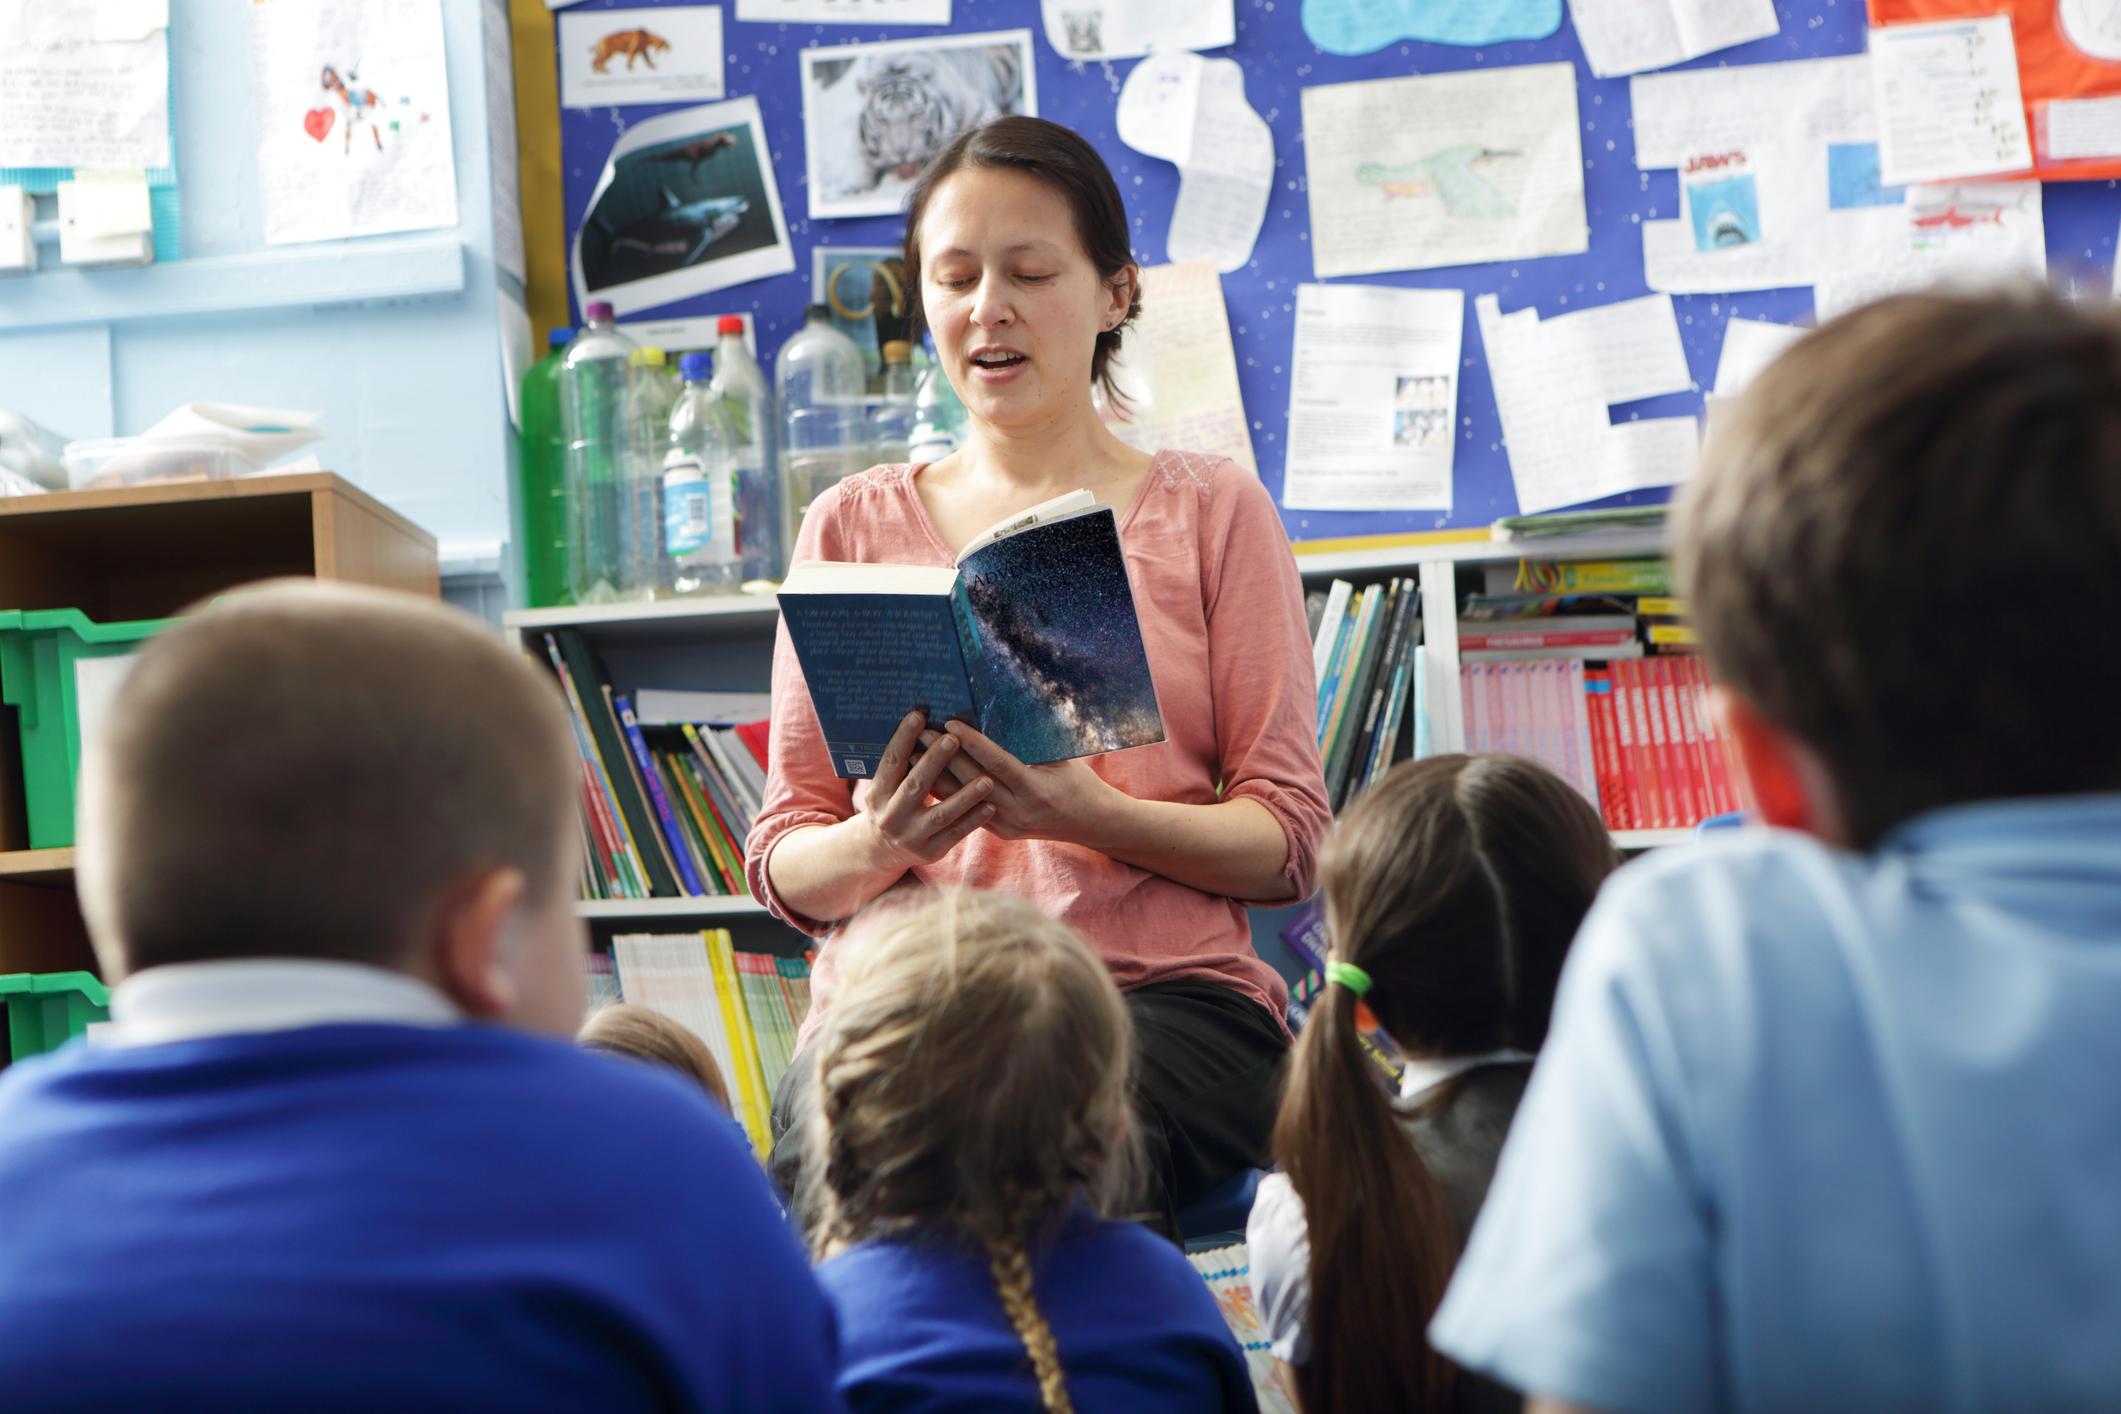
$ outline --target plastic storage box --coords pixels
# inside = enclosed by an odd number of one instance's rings
[[[65,445],[62,456],[72,490],[85,490],[150,483],[232,478],[256,469],[245,456],[223,443],[201,439],[120,437],[74,441]]]
[[[16,708],[21,740],[31,849],[60,848],[73,843],[75,787],[86,723],[92,727],[123,671],[120,664],[103,661],[130,657],[142,641],[174,621],[167,619],[98,624],[74,609],[0,612],[0,704]]]
[[[109,995],[105,985],[90,973],[74,972],[47,974],[13,974],[0,976],[0,1006],[4,1006],[10,1061],[17,1061],[53,1050],[86,1031],[89,1024],[107,1020]]]

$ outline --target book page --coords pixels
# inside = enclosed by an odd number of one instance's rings
[[[1451,506],[1464,300],[1462,291],[1304,284],[1298,290],[1288,428],[1289,449],[1282,499],[1284,507],[1310,509],[1432,509],[1448,512]]]
[[[958,561],[960,565],[988,544],[1039,525],[1084,514],[1098,507],[1094,494],[1086,489],[1079,488],[1011,516],[975,536],[959,553]]]
[[[1301,96],[1315,275],[1319,278],[1581,253],[1589,249],[1574,65],[1558,63],[1305,87]]]

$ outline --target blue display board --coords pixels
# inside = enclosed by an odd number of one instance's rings
[[[1244,67],[1247,98],[1274,131],[1276,184],[1251,263],[1223,280],[1242,386],[1262,478],[1278,494],[1282,479],[1296,285],[1313,280],[1300,100],[1304,87],[1354,80],[1566,60],[1576,65],[1590,243],[1583,255],[1352,278],[1349,283],[1459,288],[1468,293],[1453,513],[1284,511],[1291,538],[1304,540],[1480,527],[1518,509],[1473,311],[1473,296],[1494,292],[1505,312],[1533,304],[1544,317],[1644,294],[1640,222],[1680,214],[1673,172],[1643,173],[1635,167],[1627,79],[1593,79],[1568,20],[1550,38],[1468,47],[1408,42],[1355,58],[1324,53],[1308,40],[1301,22],[1302,0],[1237,0],[1237,43],[1215,53]],[[811,247],[894,244],[901,227],[893,218],[812,221],[807,209],[798,55],[804,47],[935,34],[936,28],[738,24],[730,5],[725,30],[728,92],[759,98],[795,251],[798,272],[660,309],[645,318],[749,308],[756,313],[760,351],[770,354],[798,324],[810,291]],[[1082,64],[1065,61],[1044,41],[1037,0],[955,0],[953,32],[1030,28],[1036,37],[1038,112],[1080,131],[1108,158],[1133,215],[1136,252],[1145,264],[1160,264],[1178,180],[1175,168],[1127,149],[1113,129],[1117,95],[1131,62]],[[2044,203],[2051,268],[2065,286],[2107,288],[2121,204],[2114,182],[2049,184]],[[1864,47],[1865,11],[1859,0],[1778,3],[1780,34],[1677,67],[1703,68],[1855,53]],[[1725,323],[1733,314],[1790,323],[1810,320],[1809,288],[1736,295],[1674,297],[1681,333],[1697,387],[1712,384]],[[625,128],[668,108],[564,110],[562,132],[568,230],[579,224],[608,152]],[[1650,416],[1699,411],[1700,393],[1653,399],[1619,411]],[[1663,500],[1666,492],[1652,490],[1597,504]],[[622,0],[593,0],[580,8],[615,8]]]

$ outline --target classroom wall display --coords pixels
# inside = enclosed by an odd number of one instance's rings
[[[1509,16],[1520,35],[1553,17],[1545,34],[1455,44],[1426,42],[1391,22],[1374,31],[1326,27],[1333,16],[1424,14],[1437,7],[1333,0],[1235,0],[1235,43],[1206,55],[1235,61],[1244,72],[1244,97],[1273,135],[1273,187],[1251,256],[1220,280],[1259,476],[1279,500],[1284,487],[1298,287],[1317,279],[1302,93],[1324,85],[1558,64],[1571,67],[1587,246],[1575,253],[1415,270],[1403,266],[1349,278],[1349,284],[1464,292],[1448,509],[1284,510],[1288,532],[1299,541],[1470,530],[1520,510],[1476,312],[1480,295],[1492,296],[1501,324],[1535,353],[1554,339],[1528,327],[1653,293],[1643,274],[1645,232],[1654,227],[1685,239],[1666,256],[1759,261],[1787,232],[1789,174],[1762,166],[1771,148],[1750,152],[1761,243],[1700,250],[1681,194],[1682,166],[1706,150],[1678,151],[1664,167],[1638,165],[1628,78],[1597,78],[1561,5],[1509,0],[1452,6],[1474,17]],[[1174,165],[1129,149],[1115,130],[1117,95],[1139,61],[1069,62],[1044,38],[1041,0],[956,0],[947,29],[880,24],[751,24],[736,7],[725,25],[728,93],[756,95],[800,273],[745,284],[654,312],[672,317],[741,303],[757,312],[760,350],[768,358],[798,326],[810,295],[813,248],[886,246],[901,234],[892,215],[816,220],[802,128],[802,53],[857,43],[1035,29],[1031,68],[1039,114],[1079,130],[1107,157],[1129,208],[1139,258],[1163,266],[1182,174]],[[1684,291],[1675,280],[1671,308],[1692,389],[1606,405],[1611,425],[1658,424],[1614,440],[1632,458],[1670,455],[1668,419],[1699,416],[1732,318],[1790,326],[1811,320],[1813,290],[1785,285],[1740,293]],[[2103,182],[2048,182],[2039,197],[2049,266],[2064,288],[2108,289],[2121,193]],[[1825,0],[1781,0],[1776,33],[1676,65],[1675,72],[1742,71],[1742,66],[1864,53],[1865,7]],[[660,111],[647,107],[566,111],[561,117],[569,229],[578,224],[617,136]],[[1805,169],[1833,187],[1817,205],[1842,215],[1869,200],[1894,203],[1894,249],[1917,247],[1919,214],[1877,181],[1874,152],[1852,151]],[[1652,488],[1605,497],[1596,504],[1659,502],[1669,492]],[[1990,209],[1990,194],[1966,189],[1959,214]],[[576,9],[640,8],[642,0],[586,0]],[[2026,230],[2032,213],[2012,207],[2002,221]],[[1422,439],[1435,436],[1434,417],[1412,421]],[[1409,193],[1394,202],[1442,199]]]

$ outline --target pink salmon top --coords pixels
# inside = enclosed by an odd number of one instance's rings
[[[1240,797],[1256,800],[1280,823],[1288,843],[1283,872],[1296,899],[1312,892],[1317,850],[1330,822],[1315,734],[1316,691],[1300,581],[1279,515],[1260,481],[1226,459],[1169,451],[1158,453],[1118,527],[1166,734],[1164,742],[1090,758],[1090,767],[1109,783],[1137,799],[1204,804]],[[1179,980],[1232,986],[1281,1019],[1287,1004],[1286,984],[1254,951],[1244,906],[1080,846],[1047,840],[1005,840],[978,830],[935,864],[915,867],[896,888],[960,884],[1019,895],[1078,929],[1106,962],[1121,989]],[[767,865],[776,844],[795,828],[836,823],[854,814],[870,785],[836,777],[785,624],[774,648],[769,774],[763,808],[745,844],[750,891],[790,925],[822,938],[836,925],[797,914],[772,888]],[[896,463],[851,476],[815,500],[805,518],[792,559],[947,566],[955,562],[913,488],[920,467]],[[811,1010],[799,1041],[808,1042],[829,1003],[836,977],[834,942],[827,940],[814,969]]]

